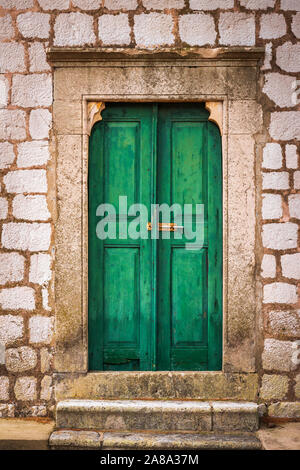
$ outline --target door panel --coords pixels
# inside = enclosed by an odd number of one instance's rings
[[[119,196],[127,196],[127,207],[134,203],[144,203],[150,211],[151,195],[151,165],[152,155],[149,151],[153,145],[152,126],[153,104],[141,106],[125,104],[121,105],[110,103],[102,114],[104,120],[93,127],[90,142],[89,179],[89,368],[93,370],[149,370],[151,366],[150,348],[153,332],[151,326],[152,305],[151,300],[152,283],[151,272],[151,240],[132,240],[120,233],[119,216],[125,216],[127,209],[119,210]],[[96,234],[97,224],[103,219],[95,214],[100,203],[113,204],[116,210],[116,236],[101,241]],[[132,218],[128,217],[127,222],[121,221],[125,234]]]
[[[218,128],[207,120],[208,113],[202,104],[127,104],[108,103],[102,115],[104,119],[93,127],[90,142],[89,181],[89,368],[93,370],[220,370],[222,365],[222,184],[221,140]],[[150,231],[148,239],[129,239],[120,232],[119,215],[123,216],[132,203],[144,203],[148,210],[148,219],[141,222],[146,225],[150,220],[151,204],[194,204],[190,216],[193,228],[202,223],[204,232],[203,244],[197,249],[187,249],[186,244],[192,242],[187,238],[188,230],[184,222],[182,239],[174,232],[159,232],[159,240],[151,239]],[[97,224],[102,218],[96,215],[97,206],[102,202],[118,205],[120,195],[127,195],[127,206],[117,213],[117,224],[116,237],[99,240],[96,235]],[[204,204],[204,217],[202,222],[196,219],[195,204]],[[171,212],[171,219],[163,222],[174,222],[174,216]],[[128,217],[125,234],[128,224],[134,217]]]

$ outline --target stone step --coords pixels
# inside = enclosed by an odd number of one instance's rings
[[[56,415],[57,429],[78,429],[87,430],[91,429],[103,431],[133,431],[196,432],[243,431],[252,432],[257,430],[259,422],[258,415],[258,404],[250,402],[205,402],[199,401],[147,400],[64,400],[57,404]]]
[[[160,433],[140,432],[134,433],[106,432],[102,433],[94,431],[61,430],[53,432],[50,437],[49,444],[50,448],[54,450],[71,449],[78,450],[83,449],[124,450],[219,450],[260,450],[262,447],[261,443],[254,433],[240,433],[236,434],[224,433],[203,433],[199,434],[193,433],[174,433],[170,434]]]

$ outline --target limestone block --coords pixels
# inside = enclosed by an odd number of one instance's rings
[[[30,115],[29,124],[29,129],[32,139],[43,139],[48,138],[52,122],[52,116],[50,112],[46,109],[36,109],[31,111]]]
[[[34,315],[29,320],[29,327],[30,343],[41,343],[48,344],[52,341],[54,322],[54,318],[40,315]]]
[[[9,310],[18,310],[16,309],[30,310],[30,311],[35,309],[35,297],[34,290],[29,287],[15,287],[11,288],[5,288],[0,291],[0,304],[3,310]]]
[[[46,251],[49,249],[51,237],[51,225],[47,223],[8,223],[3,225],[2,234],[2,246],[9,249],[36,251]]]
[[[278,402],[271,404],[268,408],[268,415],[271,417],[278,418],[282,418],[299,419],[300,417],[300,402]]]
[[[282,275],[285,277],[295,279],[300,279],[300,253],[293,253],[295,254],[290,254],[282,255],[281,257]]]
[[[37,354],[35,350],[27,346],[23,346],[18,348],[10,348],[6,350],[6,367],[8,371],[13,372],[21,372],[35,368],[37,363]]]
[[[268,313],[268,330],[271,334],[275,336],[279,336],[287,338],[296,337],[300,338],[300,311],[296,312],[282,311],[272,311]]]
[[[219,9],[219,8],[223,10],[226,9],[230,9],[234,7],[234,0],[190,0],[190,8],[194,10],[214,10]]]
[[[24,266],[25,258],[18,253],[0,253],[0,284],[4,284],[8,282],[17,282],[22,280],[24,275]]]
[[[300,195],[298,194],[294,194],[289,196],[288,197],[288,201],[290,217],[300,219]]]
[[[282,166],[282,160],[283,162],[281,146],[279,144],[275,143],[267,143],[264,148],[263,151],[263,162],[262,164],[263,168],[272,169],[280,169]]]
[[[220,44],[224,45],[239,46],[253,46],[255,43],[255,20],[254,15],[245,13],[233,13],[221,13],[219,22]]]
[[[265,83],[263,88],[263,92],[274,102],[276,106],[283,108],[288,107],[294,107],[293,94],[294,90],[293,85],[295,81],[295,77],[284,75],[280,73],[274,72],[276,73],[270,73],[265,75]]]
[[[35,38],[35,37],[44,39],[49,37],[50,27],[50,15],[48,14],[33,12],[29,12],[27,13],[21,14],[17,16],[17,26],[21,34],[26,38]]]
[[[262,183],[263,189],[267,189],[284,190],[289,188],[289,174],[286,172],[281,171],[283,172],[274,172],[264,173],[262,174],[263,178],[263,182]]]
[[[128,15],[121,13],[117,15],[104,15],[100,16],[98,22],[99,34],[99,38],[104,44],[115,45],[126,45],[130,44],[131,40],[130,35],[130,28],[129,24]]]
[[[37,392],[36,388],[37,384],[37,379],[34,377],[17,377],[14,389],[15,395],[17,400],[26,401],[32,401],[37,399]]]
[[[277,219],[281,218],[283,214],[282,205],[282,199],[281,195],[273,194],[263,194],[262,197],[262,215],[263,219],[267,220],[268,219]]]
[[[286,42],[277,48],[276,53],[276,62],[279,67],[283,70],[289,72],[300,72],[300,44],[294,44],[290,42]]]
[[[41,166],[46,164],[50,157],[49,150],[49,146],[47,141],[28,141],[18,145],[18,149],[17,166],[20,168],[24,168],[34,166]]]
[[[291,304],[295,304],[298,299],[296,286],[294,285],[282,282],[273,282],[275,283],[265,285],[263,289],[263,303],[276,303]]]
[[[245,402],[241,403],[235,402],[212,402],[213,416],[213,431],[248,431],[252,432],[258,430],[258,407],[256,403],[249,403]]]
[[[47,193],[47,187],[46,170],[14,170],[16,171],[11,171],[6,174],[3,179],[7,192],[12,193]]]
[[[200,46],[208,44],[212,45],[215,43],[217,34],[216,32],[214,20],[212,16],[207,14],[201,13],[194,14],[187,14],[179,17],[179,35],[182,41],[192,46]]]
[[[8,212],[8,202],[6,198],[0,197],[0,219],[6,219]]]
[[[268,370],[275,370],[284,372],[288,372],[296,368],[292,361],[293,351],[293,341],[282,341],[274,339],[266,339],[264,343],[264,348],[262,356],[263,369]]]
[[[12,104],[23,107],[29,107],[52,106],[52,78],[50,74],[30,74],[28,75],[16,75],[13,77],[12,88]]]
[[[9,345],[22,338],[24,330],[24,324],[22,316],[10,315],[0,315],[0,344]]]
[[[263,258],[261,267],[262,271],[261,275],[265,278],[274,278],[276,275],[276,260],[275,256],[271,255],[265,254]]]
[[[14,35],[14,30],[12,24],[12,19],[10,15],[7,15],[0,17],[0,40],[7,39],[11,39]]]
[[[57,16],[55,21],[54,28],[54,45],[59,46],[81,46],[95,43],[96,37],[93,28],[93,17],[89,15],[84,14],[77,12],[73,12],[71,13],[62,13]]]
[[[174,43],[173,24],[172,16],[166,14],[154,13],[146,14],[142,13],[142,14],[135,16],[134,25],[134,31],[136,42],[138,47],[153,47],[163,45],[170,45]]]
[[[298,231],[298,225],[290,222],[284,223],[276,223],[264,224],[262,233],[263,245],[264,247],[273,249],[278,250],[282,250],[289,249],[297,247]]]
[[[30,44],[29,45],[29,53],[30,69],[29,67],[30,72],[40,72],[48,71],[52,70],[46,59],[46,53],[44,44],[40,42],[34,42]]]
[[[15,42],[2,42],[0,45],[0,73],[11,72],[25,72],[25,67],[24,56],[25,58],[24,48],[23,44]]]
[[[278,38],[286,34],[287,27],[285,19],[282,14],[272,13],[268,13],[270,14],[265,14],[261,16],[260,27],[260,37],[264,39],[273,39]]]
[[[4,169],[9,167],[13,162],[15,158],[15,156],[12,143],[6,142],[1,142],[0,145],[0,169]]]
[[[285,376],[279,375],[269,375],[265,374],[262,378],[262,383],[260,391],[260,397],[262,400],[266,400],[283,399],[288,392],[289,384],[289,378]]]
[[[35,254],[30,257],[30,263],[29,282],[36,283],[42,285],[50,281],[51,277],[51,258],[49,254],[43,253],[38,253],[40,254]]]
[[[287,168],[295,169],[298,168],[298,158],[297,149],[296,145],[292,144],[287,144],[286,147],[285,151],[286,155],[286,164]]]
[[[25,119],[25,112],[21,110],[14,110],[0,109],[0,139],[5,140],[10,140],[8,139],[17,140],[23,140],[26,138]],[[1,51],[0,54],[1,57]]]
[[[9,398],[9,378],[5,376],[1,376],[0,379],[0,400],[8,400]]]

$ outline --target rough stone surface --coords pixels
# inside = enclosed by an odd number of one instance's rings
[[[261,267],[262,273],[261,272],[262,277],[267,278],[274,278],[276,274],[276,260],[275,256],[271,255],[265,254],[262,261]]]
[[[288,222],[279,224],[273,223],[263,225],[263,230],[262,234],[263,244],[264,247],[273,249],[278,250],[283,250],[297,247],[298,229],[298,225],[293,223]]]
[[[292,44],[291,42],[287,42],[277,48],[276,53],[276,62],[279,67],[283,70],[289,72],[300,72],[300,43],[296,44]]]
[[[0,17],[0,40],[7,39],[11,39],[14,35],[14,30],[12,24],[12,20],[10,15],[7,15]]]
[[[49,146],[47,141],[28,141],[18,145],[18,149],[17,166],[20,168],[24,168],[34,166],[40,166],[45,165],[50,157],[49,150]]]
[[[75,13],[63,13],[59,15],[56,19],[54,27],[54,45],[59,46],[81,46],[94,43],[96,39],[95,34],[93,28],[93,17],[77,12]]]
[[[188,372],[184,374],[180,372],[173,372],[158,371],[156,372],[132,372],[128,374],[120,374],[116,383],[115,374],[111,372],[94,373],[63,376],[58,375],[55,388],[56,401],[74,399],[97,399],[100,395],[103,399],[116,400],[154,399],[215,400],[256,401],[258,385],[258,374],[237,374],[213,372]]]
[[[13,249],[35,251],[44,251],[49,250],[51,234],[51,225],[47,223],[15,223],[11,222],[3,225],[2,234],[2,246],[9,249]]]
[[[174,9],[180,9],[184,7],[184,0],[143,0],[143,5],[146,9],[151,10],[149,9],[162,10],[166,9],[168,10],[173,8]]]
[[[131,10],[136,9],[137,5],[137,0],[105,0],[104,4],[106,8],[107,8],[111,10],[120,10],[118,9]]]
[[[277,219],[281,218],[283,213],[282,204],[282,199],[281,195],[269,194],[263,194],[262,207],[262,215],[263,219]]]
[[[35,343],[41,343],[48,344],[52,341],[54,321],[53,317],[49,317],[40,315],[37,315],[30,318],[29,323],[29,327],[30,343],[34,344]]]
[[[36,283],[42,285],[48,282],[51,278],[51,258],[49,254],[42,253],[38,254],[33,254],[30,259],[30,263],[29,282]]]
[[[281,147],[279,144],[275,143],[269,143],[264,147],[263,154],[263,165],[262,163],[263,168],[272,169],[280,169],[282,166],[282,152]]]
[[[300,13],[297,13],[294,17],[293,15],[292,24],[292,30],[295,36],[299,39],[300,39]]]
[[[288,200],[289,209],[290,217],[300,219],[300,194],[289,195]]]
[[[69,8],[70,4],[70,0],[38,0],[39,5],[45,10],[65,10]]]
[[[0,344],[10,345],[23,337],[24,327],[24,322],[22,316],[10,315],[0,315]]]
[[[288,254],[281,256],[282,275],[287,278],[300,279],[300,253],[295,253],[293,254]]]
[[[15,218],[20,219],[26,220],[45,221],[50,218],[50,213],[48,209],[47,204],[46,197],[41,195],[31,195],[25,196],[20,194],[14,197],[13,202],[13,214]]]
[[[8,282],[17,282],[22,280],[24,275],[24,262],[25,260],[23,256],[18,253],[0,253],[0,284],[5,284]]]
[[[263,297],[263,303],[274,303],[291,304],[295,304],[298,300],[296,287],[297,286],[282,282],[273,282],[275,283],[265,285],[263,289],[264,294]]]
[[[293,347],[293,342],[289,341],[281,341],[274,339],[266,339],[264,343],[264,350],[262,356],[263,368],[266,370],[275,370],[289,372],[295,368],[295,364],[292,363]]]
[[[14,417],[15,413],[15,406],[11,404],[0,404],[0,418],[10,418]]]
[[[283,338],[300,338],[300,312],[278,311],[271,311],[268,315],[268,330],[271,334],[275,336],[279,336]]]
[[[299,419],[300,417],[300,402],[280,402],[272,404],[268,407],[268,415],[271,417],[282,418],[286,418]]]
[[[25,112],[20,110],[14,110],[0,109],[0,139],[6,140],[10,139],[23,141],[26,137],[25,120]]]
[[[9,378],[5,376],[1,376],[0,379],[0,400],[8,400],[9,398]]]
[[[72,0],[72,2],[73,6],[81,8],[83,10],[98,10],[101,5],[101,0]]]
[[[289,174],[286,172],[270,172],[268,173],[263,173],[263,189],[270,189],[281,190],[288,189],[289,187]]]
[[[40,398],[47,401],[51,400],[52,394],[52,377],[50,376],[44,376],[41,382],[41,391]]]
[[[0,198],[0,219],[5,219],[7,217],[8,209],[8,202],[5,198],[1,197]]]
[[[174,36],[172,31],[173,27],[173,23],[171,15],[157,13],[153,13],[147,14],[143,13],[135,17],[134,30],[136,41],[138,47],[153,47],[161,45],[170,45],[174,43]]]
[[[130,35],[130,29],[128,17],[129,16],[124,13],[116,15],[104,15],[100,16],[98,21],[99,35],[100,40],[105,44],[113,45],[115,44],[122,45],[126,45],[130,44],[131,40]]]
[[[23,287],[5,288],[0,291],[0,304],[3,310],[15,310],[20,309],[32,311],[35,307],[35,297],[34,290],[29,287],[25,286]]]
[[[100,400],[72,400],[59,402],[56,409],[57,425],[60,428],[97,429],[121,431],[137,430],[162,431],[210,431],[212,427],[211,407],[209,403],[196,401],[179,401],[157,400],[148,401],[138,400]]]
[[[17,16],[17,25],[20,32],[25,38],[35,38],[35,37],[43,39],[48,38],[50,30],[50,15],[41,13],[31,12],[21,14]]]
[[[24,107],[49,106],[52,104],[52,78],[50,74],[32,74],[28,75],[16,75],[13,77],[12,92],[12,104]]]
[[[299,373],[296,377],[295,382],[296,380],[295,387],[295,395],[298,400],[300,397],[300,375]]]
[[[196,10],[215,10],[220,8],[221,9],[230,9],[234,7],[234,0],[190,0],[190,8]]]
[[[255,19],[252,14],[240,13],[231,13],[221,13],[219,22],[220,44],[224,45],[239,46],[253,46],[255,43]]]
[[[23,401],[31,401],[36,400],[37,396],[37,379],[34,377],[18,377],[15,384],[14,391],[17,399]]]
[[[12,171],[6,174],[3,179],[6,190],[10,193],[47,193],[47,189],[46,170],[15,170],[17,171]]]
[[[286,152],[286,164],[287,168],[296,169],[298,166],[298,158],[297,149],[296,145],[292,144],[288,144],[287,146],[286,144],[285,154]]]
[[[25,55],[24,50],[24,46],[15,42],[4,42],[0,44],[0,73],[11,72],[25,72],[25,64],[24,59]]]
[[[18,348],[10,348],[6,350],[6,367],[8,371],[13,372],[21,372],[29,370],[35,368],[37,363],[37,354],[34,349],[27,346],[23,346]]]
[[[240,0],[240,4],[250,10],[254,10],[265,9],[274,7],[275,3],[275,0]]]
[[[296,171],[294,174],[294,188],[296,189],[300,189],[300,171]]]
[[[258,430],[258,408],[256,403],[220,402],[211,402],[213,410],[213,431],[247,431],[252,432]]]
[[[93,449],[100,449],[102,445],[102,441],[101,436],[98,432],[92,431],[83,431],[63,430],[59,430],[52,433],[50,437],[49,443],[50,447],[55,449],[63,448],[65,449],[70,448]]]
[[[40,42],[34,42],[29,45],[29,51],[30,69],[29,67],[30,72],[39,72],[50,71],[51,69],[46,59],[46,53],[44,44]]]
[[[260,391],[260,398],[263,400],[282,399],[287,395],[289,385],[289,381],[288,377],[279,375],[269,375],[265,374],[262,379],[262,383]]]
[[[0,6],[4,6],[2,7],[8,9],[12,9],[16,8],[18,10],[20,10],[33,7],[34,5],[34,0],[0,0]]]
[[[15,158],[15,156],[12,144],[7,142],[4,142],[0,143],[0,169],[10,168],[9,167],[13,162]]]
[[[36,109],[31,111],[29,121],[29,129],[32,139],[43,139],[48,138],[52,122],[52,116],[50,112],[46,109]]]
[[[7,106],[8,102],[9,84],[8,80],[6,79],[4,75],[0,75],[0,108],[4,108]]]
[[[292,88],[295,78],[275,72],[276,73],[272,73],[266,74],[265,79],[265,83],[263,88],[263,92],[278,106],[282,108],[289,107],[294,107],[293,98],[293,88]]]
[[[282,14],[271,13],[273,14],[266,14],[262,15],[260,23],[260,37],[264,39],[271,39],[278,38],[285,35],[287,28],[285,19]]]
[[[192,46],[210,44],[214,44],[216,39],[217,34],[215,28],[215,24],[212,16],[202,13],[197,13],[195,14],[190,14],[184,15],[179,17],[179,34],[182,41]]]
[[[291,10],[296,11],[300,11],[300,6],[298,0],[281,0],[280,2],[280,6],[282,10],[286,10],[287,11]]]
[[[48,349],[44,347],[40,351],[41,368],[41,372],[44,373],[49,371],[51,367],[52,355]]]
[[[275,139],[286,141],[296,139],[300,140],[300,111],[282,111],[280,112],[275,112],[271,113],[270,135]],[[300,49],[299,51],[299,58],[300,56]]]

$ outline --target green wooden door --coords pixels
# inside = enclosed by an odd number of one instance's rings
[[[103,120],[94,126],[90,140],[89,169],[89,369],[94,370],[220,370],[222,363],[222,185],[221,140],[217,127],[207,120],[208,113],[201,104],[123,104],[109,103],[102,114]],[[190,218],[193,229],[199,223],[194,210],[195,204],[202,204],[204,209],[202,224],[205,233],[200,248],[192,249],[184,226],[181,239],[173,232],[159,232],[159,239],[151,238],[151,233],[146,231],[147,221],[151,221],[151,208],[152,204],[193,204]],[[109,232],[105,241],[97,237],[97,225],[107,214],[97,212],[98,205],[104,203],[113,204],[117,209],[116,232]],[[121,218],[132,204],[142,203],[148,209],[148,218],[143,214],[138,225],[144,237],[131,239],[128,235],[128,227],[135,215],[129,215],[126,222]],[[127,207],[119,207],[119,196],[127,196]]]

